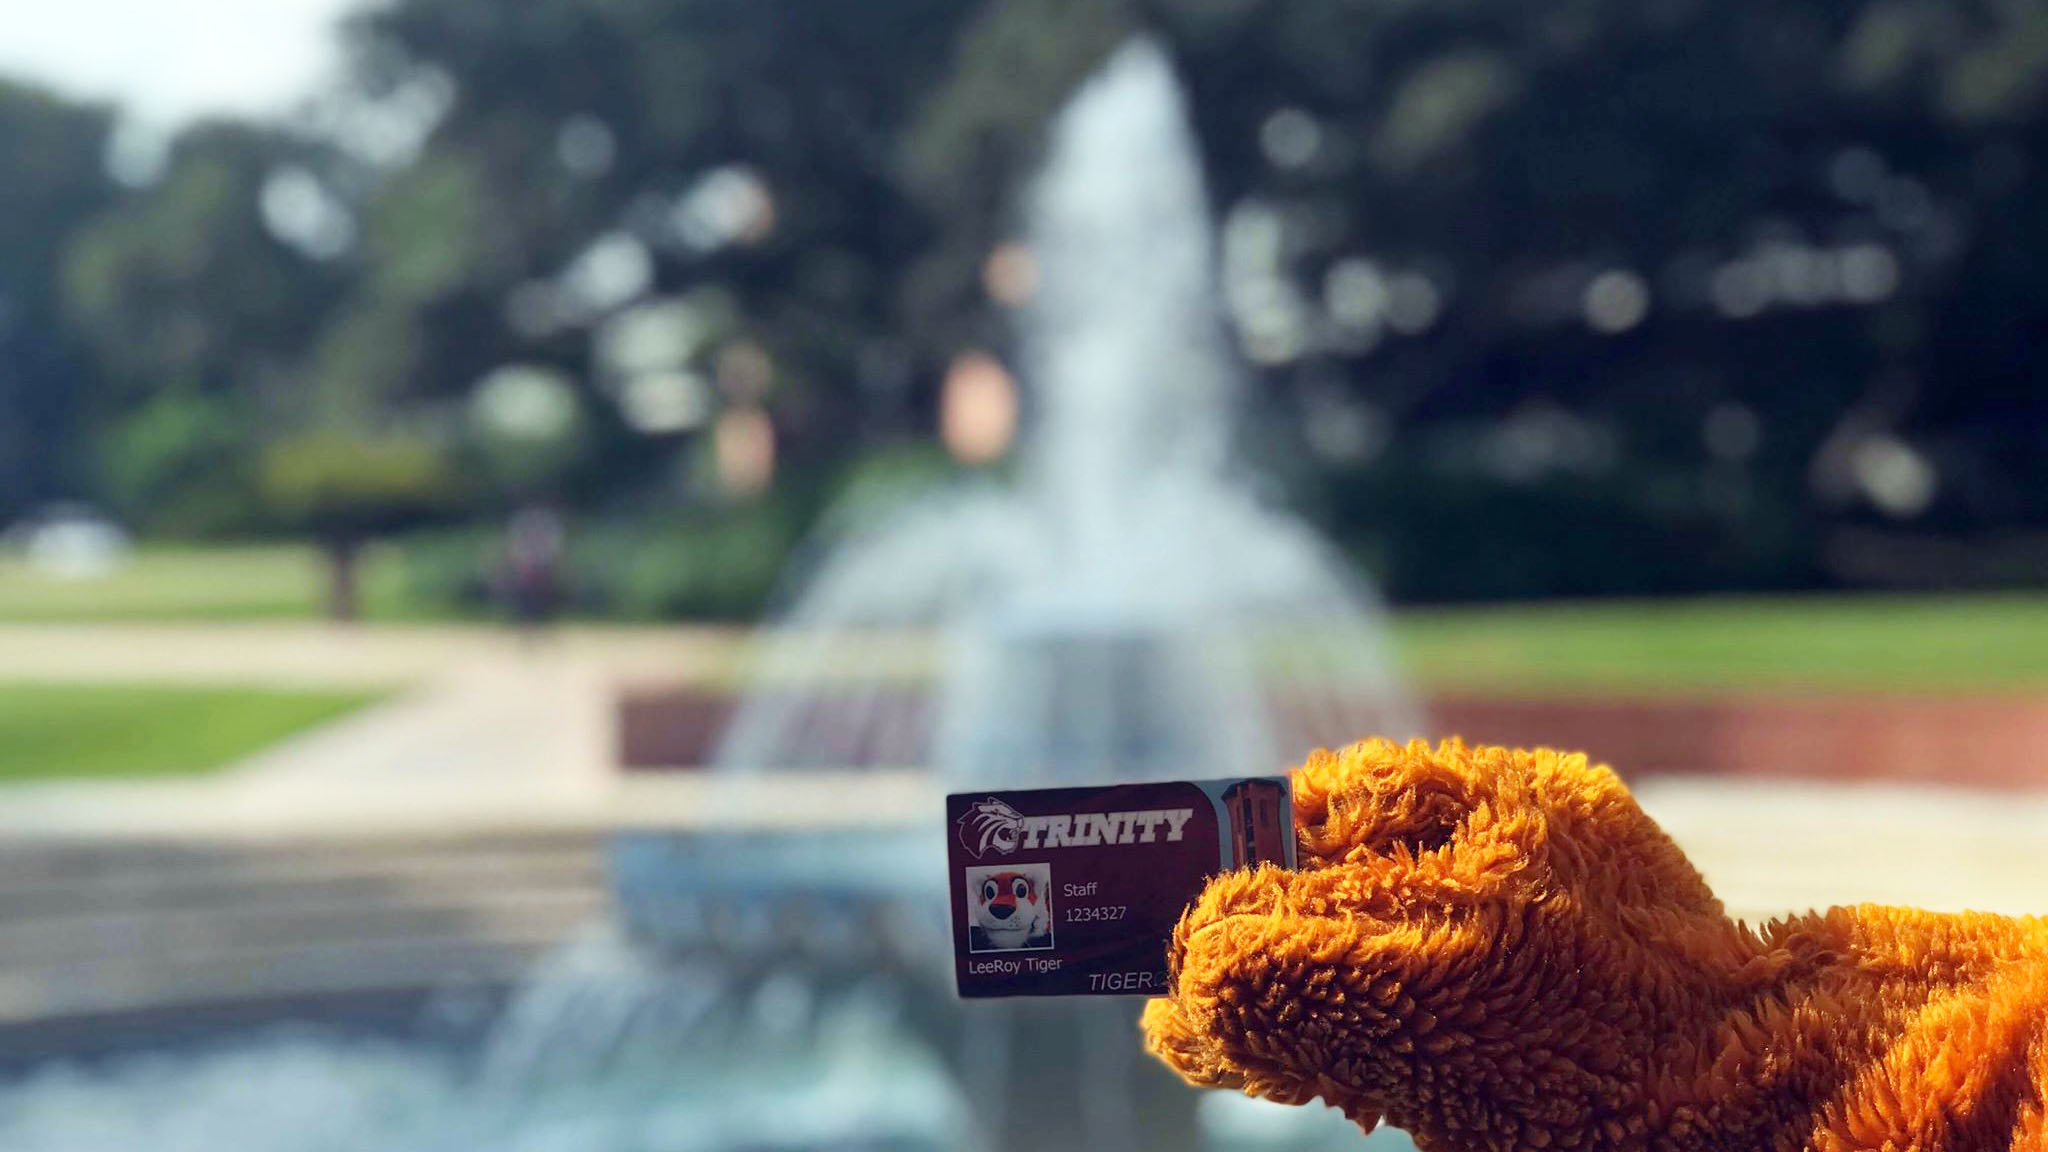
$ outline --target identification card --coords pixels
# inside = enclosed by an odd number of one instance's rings
[[[1166,943],[1181,914],[1216,873],[1262,863],[1295,866],[1290,780],[1274,776],[1092,787],[960,793],[947,796],[950,884],[959,995],[969,998],[1064,995],[1158,995],[1166,989]]]

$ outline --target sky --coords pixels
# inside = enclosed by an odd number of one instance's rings
[[[136,121],[162,129],[211,113],[269,116],[282,114],[337,67],[332,28],[339,15],[356,5],[356,0],[0,0],[0,75],[36,81],[70,96],[112,101]]]

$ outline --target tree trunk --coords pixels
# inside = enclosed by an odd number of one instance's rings
[[[359,615],[358,564],[361,548],[359,539],[352,535],[328,536],[322,543],[328,567],[328,611],[330,619],[337,622],[353,622]]]

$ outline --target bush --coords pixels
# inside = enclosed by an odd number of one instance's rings
[[[765,510],[754,514],[730,515],[662,524],[613,523],[580,534],[570,550],[570,583],[578,605],[585,610],[627,620],[694,619],[743,619],[758,615],[772,594],[791,550],[794,535],[781,517]]]
[[[780,509],[760,508],[749,511],[654,519],[622,518],[570,521],[564,573],[565,612],[573,616],[646,622],[687,619],[728,620],[756,616],[770,597],[790,553],[795,533]],[[413,533],[396,542],[403,615],[482,619],[502,612],[497,580],[504,553],[503,533],[495,528],[472,527],[451,531]]]
[[[391,566],[396,570],[389,612],[403,618],[485,618],[498,611],[492,578],[502,544],[496,533],[479,528],[467,527],[459,529],[415,532],[380,545],[380,551],[396,557]]]

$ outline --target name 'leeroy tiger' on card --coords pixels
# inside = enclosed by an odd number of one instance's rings
[[[1165,957],[1168,938],[1182,911],[1217,872],[1268,862],[1292,868],[1295,850],[1290,784],[1282,775],[1217,780],[961,793],[947,797],[951,902],[959,994],[971,998],[1041,995],[1155,995],[1166,987]]]

